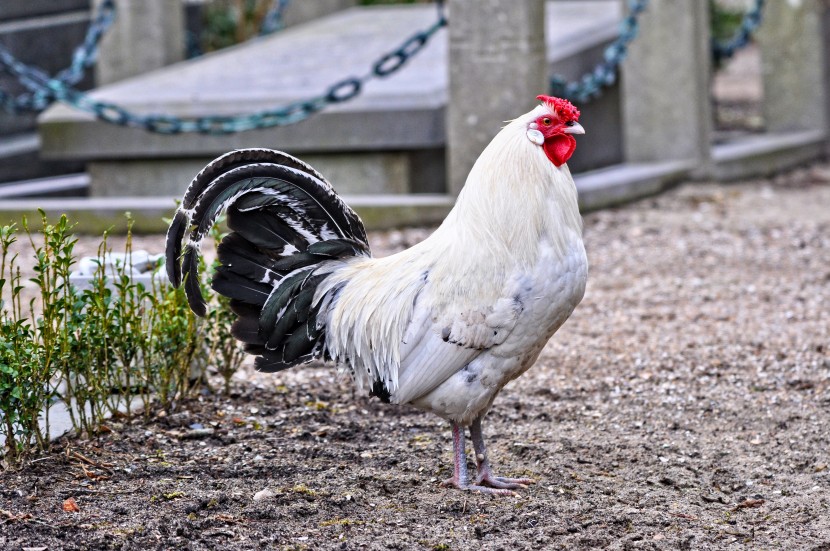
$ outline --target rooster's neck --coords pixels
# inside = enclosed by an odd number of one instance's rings
[[[459,235],[460,245],[469,247],[471,240],[477,248],[488,247],[519,261],[534,262],[540,240],[545,239],[564,254],[573,236],[581,237],[582,224],[578,208],[576,188],[567,165],[553,166],[541,147],[526,139],[526,122],[518,119],[504,128],[487,147],[474,165],[454,208],[444,225]]]

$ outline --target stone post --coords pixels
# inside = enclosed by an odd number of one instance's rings
[[[159,68],[183,60],[185,56],[185,43],[184,12],[182,0],[116,0],[117,13],[115,22],[101,43],[96,70],[96,80],[98,85],[104,85]],[[98,5],[101,0],[94,0],[94,6]]]
[[[710,96],[711,59],[708,2],[703,0],[651,0],[647,9],[641,16],[639,35],[632,43],[622,71],[624,158],[629,162],[653,162],[677,160],[699,161],[706,171],[710,155],[712,120]]]
[[[764,12],[764,21],[756,36],[761,49],[764,96],[763,109],[767,131],[774,132],[828,129],[827,100],[830,89],[825,56],[830,40],[823,29],[828,5],[824,0],[767,1]]]
[[[355,6],[358,0],[316,0],[312,1],[306,0],[304,1],[295,1],[288,5],[284,15],[284,22],[286,26],[290,26],[298,24],[324,16],[334,12]]]
[[[447,116],[448,154],[448,191],[455,196],[459,193],[470,169],[483,149],[507,121],[530,110],[537,102],[534,97],[549,91],[544,34],[544,0],[515,0],[508,2],[497,0],[452,0],[449,30],[449,102]]]

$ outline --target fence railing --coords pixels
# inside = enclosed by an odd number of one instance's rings
[[[16,96],[0,88],[0,108],[12,114],[42,111],[57,100],[77,109],[91,113],[104,122],[165,134],[196,133],[220,135],[294,124],[310,117],[330,105],[344,102],[359,96],[366,83],[372,79],[388,77],[403,68],[409,60],[423,49],[434,35],[448,23],[442,0],[437,0],[438,16],[436,22],[428,28],[414,33],[397,48],[379,57],[365,75],[335,82],[319,95],[285,105],[248,114],[229,116],[180,117],[168,114],[138,114],[120,105],[97,100],[74,87],[95,62],[101,39],[114,22],[116,15],[115,0],[102,0],[83,42],[75,51],[71,65],[53,77],[33,66],[22,63],[7,49],[0,45],[0,71],[11,75],[28,91]],[[638,34],[640,16],[647,8],[649,0],[630,0],[627,15],[621,23],[619,36],[604,52],[604,59],[591,71],[574,81],[568,81],[558,74],[550,79],[551,93],[583,103],[589,102],[600,95],[603,88],[613,85],[617,80],[620,66],[628,54],[628,48]],[[761,23],[764,0],[756,0],[753,8],[748,11],[736,35],[725,42],[713,41],[712,54],[717,62],[730,57],[748,44]],[[261,34],[268,34],[281,29],[284,12],[291,0],[276,0],[263,21]]]

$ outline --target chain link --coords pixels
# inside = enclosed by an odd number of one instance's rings
[[[603,89],[616,83],[620,65],[628,55],[628,47],[638,34],[639,24],[639,17],[647,8],[649,0],[629,0],[629,14],[621,23],[619,36],[604,52],[604,60],[578,80],[570,82],[560,75],[554,75],[550,81],[551,93],[571,100],[585,103],[600,96]],[[735,53],[749,44],[753,35],[762,24],[765,0],[755,0],[754,6],[744,15],[740,28],[732,38],[723,42],[712,39],[712,54],[716,67],[723,61],[732,57]]]
[[[71,64],[56,75],[53,81],[69,86],[74,86],[84,78],[87,70],[95,63],[101,39],[115,20],[116,9],[114,0],[102,0],[81,45],[74,51]],[[49,106],[56,98],[50,89],[39,86],[51,78],[46,73],[35,67],[28,67],[28,71],[24,71],[24,76],[19,78],[22,85],[31,91],[15,96],[0,88],[0,107],[13,114],[24,112],[40,112]],[[8,65],[18,61],[5,49],[0,46],[0,70],[10,73]]]
[[[733,37],[727,40],[723,41],[712,39],[712,49],[714,61],[717,66],[734,56],[736,52],[745,47],[750,43],[753,36],[760,27],[763,22],[763,11],[765,4],[765,0],[755,0],[753,7],[744,15],[740,27]]]
[[[560,75],[554,75],[550,81],[551,93],[555,96],[560,96],[575,102],[585,103],[601,95],[602,89],[613,85],[616,81],[620,64],[627,57],[629,44],[637,37],[639,29],[639,17],[646,10],[649,0],[629,0],[629,10],[628,14],[621,23],[618,38],[604,50],[604,60],[595,66],[593,70],[585,74],[576,81],[568,82],[566,78]]]
[[[142,128],[151,132],[166,134],[192,133],[223,134],[294,124],[306,119],[330,105],[345,102],[359,95],[368,81],[375,78],[384,78],[398,71],[425,47],[432,36],[447,24],[443,0],[437,0],[438,19],[430,28],[416,33],[394,50],[380,57],[372,66],[371,72],[362,77],[349,77],[333,84],[321,95],[276,108],[238,116],[179,117],[165,114],[140,115],[114,104],[95,100],[74,88],[95,60],[101,38],[115,18],[115,0],[103,0],[82,45],[76,49],[71,65],[52,78],[40,69],[24,65],[0,45],[0,70],[16,77],[29,91],[16,97],[0,88],[0,108],[12,113],[41,111],[57,100],[93,114],[101,120],[118,125]],[[649,0],[629,0],[628,14],[621,23],[619,37],[605,49],[603,59],[594,69],[575,81],[569,82],[560,75],[552,76],[550,83],[552,94],[583,103],[600,96],[603,88],[613,85],[616,81],[620,65],[627,56],[629,46],[638,34],[640,16],[646,10]],[[713,40],[712,49],[716,62],[727,59],[750,42],[752,35],[760,27],[765,0],[756,0],[753,8],[745,15],[740,28],[734,37],[722,43]],[[290,0],[277,0],[263,22],[262,35],[273,32],[282,27],[282,15]]]
[[[260,35],[266,35],[271,34],[282,29],[284,25],[283,15],[290,1],[291,0],[276,0],[273,6],[269,11],[263,21],[260,30]]]
[[[92,113],[99,119],[117,125],[141,128],[151,132],[166,134],[197,133],[219,135],[293,124],[306,119],[329,105],[344,102],[360,94],[366,82],[375,78],[384,78],[399,70],[426,45],[430,38],[448,24],[443,9],[443,0],[437,0],[438,19],[431,27],[412,36],[394,50],[384,55],[373,64],[371,72],[362,77],[351,77],[337,82],[327,88],[321,95],[276,108],[245,115],[233,116],[180,117],[163,114],[140,115],[115,104],[94,100],[88,95],[75,89],[65,81],[51,77],[38,69],[24,65],[9,52],[0,46],[0,69],[14,76],[36,96],[49,100],[59,100],[80,110]],[[5,106],[16,103],[0,91],[0,105]]]

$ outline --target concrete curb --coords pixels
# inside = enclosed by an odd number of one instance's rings
[[[99,234],[106,230],[115,233],[122,233],[126,230],[127,220],[125,213],[129,212],[134,220],[133,232],[140,234],[164,233],[175,210],[175,199],[171,197],[114,197],[106,198],[26,199],[0,200],[0,225],[20,222],[24,216],[30,221],[40,219],[39,209],[44,211],[51,220],[66,214],[70,222],[74,223],[76,232],[86,234]],[[444,195],[375,195],[371,196],[343,196],[344,200],[356,210],[370,230],[419,225],[435,225],[441,222],[452,207],[455,199]]]
[[[657,194],[686,179],[697,177],[713,177],[719,180],[732,180],[769,175],[825,156],[826,136],[823,132],[811,131],[746,137],[713,148],[710,172],[697,161],[678,161],[658,163],[624,164],[575,175],[581,210],[585,212],[612,207]],[[78,233],[99,234],[105,230],[118,233],[126,230],[125,211],[132,214],[135,233],[164,233],[175,209],[175,199],[171,197],[128,197],[3,199],[0,195],[0,224],[20,221],[24,215],[31,220],[39,218],[38,210],[43,209],[51,219],[66,213]],[[437,194],[394,194],[390,195],[344,195],[343,199],[356,210],[369,230],[389,229],[394,227],[438,225],[455,204],[453,196]],[[68,183],[77,186],[81,175]]]

